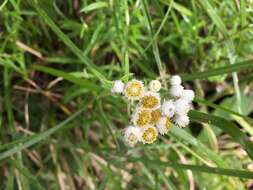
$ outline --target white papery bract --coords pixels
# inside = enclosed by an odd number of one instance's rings
[[[174,102],[172,100],[168,100],[163,103],[161,108],[163,115],[170,117],[170,118],[173,117],[175,110]]]
[[[190,104],[185,100],[181,98],[177,100],[174,102],[175,109],[175,113],[179,115],[183,115],[187,114],[190,109]]]
[[[151,81],[150,81],[149,85],[149,89],[153,92],[158,92],[161,88],[161,82],[157,80],[153,80]]]
[[[175,123],[180,127],[187,127],[185,126],[189,125],[189,117],[186,115],[176,115],[174,119]]]
[[[191,102],[192,102],[195,96],[194,91],[186,89],[187,90],[183,90],[183,92],[181,98],[185,100],[190,103]]]
[[[172,85],[180,85],[182,81],[180,76],[178,75],[173,75],[171,78],[171,82],[170,80],[171,84]]]
[[[134,147],[141,139],[141,133],[142,135],[141,129],[133,126],[128,126],[125,131],[124,136],[124,140],[127,145],[131,147]]]
[[[184,90],[184,87],[181,85],[172,85],[170,89],[170,95],[174,97],[181,97]]]
[[[120,80],[116,80],[116,82],[115,80],[111,89],[111,92],[114,93],[122,93],[124,89],[124,85],[125,86],[123,82]]]
[[[159,121],[156,126],[158,130],[158,132],[162,135],[167,134],[171,127],[171,122],[169,117],[161,117],[161,119]]]

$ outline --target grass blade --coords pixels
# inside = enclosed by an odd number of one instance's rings
[[[34,137],[23,143],[21,143],[18,145],[8,150],[1,153],[0,154],[0,161],[13,155],[40,142],[43,140],[44,140],[53,134],[61,129],[67,124],[78,116],[84,111],[86,110],[86,106],[84,106],[84,107],[80,109],[71,116],[59,124],[52,128],[46,131],[36,135],[34,135]]]
[[[82,51],[74,44],[68,36],[61,31],[61,30],[47,14],[41,7],[40,9],[40,5],[34,2],[34,0],[29,0],[30,4],[35,8],[39,15],[39,16],[43,18],[45,22],[52,30],[65,44],[79,59],[85,63],[88,68],[90,67],[94,69],[98,72],[100,72],[100,75],[102,75],[101,69],[98,68],[95,64],[91,62],[88,57],[84,56]],[[93,75],[97,76],[98,78],[100,77],[95,74]]]
[[[253,123],[253,119],[247,116],[241,114],[230,109],[229,109],[226,107],[221,106],[208,101],[200,98],[199,97],[195,97],[194,102],[205,105],[209,107],[210,107],[220,110],[230,113],[230,114],[238,116],[245,119],[246,120],[251,123]]]
[[[217,167],[210,167],[199,165],[194,165],[182,164],[178,163],[164,162],[156,160],[150,160],[146,158],[145,159],[139,158],[129,158],[129,161],[136,162],[142,162],[146,164],[147,165],[158,166],[171,167],[177,169],[191,170],[197,172],[203,172],[212,174],[216,174],[228,176],[244,178],[252,179],[253,177],[253,172],[248,171],[244,170],[230,169],[221,168]]]
[[[172,126],[170,133],[174,138],[175,136],[178,140],[182,141],[182,140],[188,143],[195,148],[199,155],[207,157],[208,158],[218,166],[221,167],[227,167],[227,165],[223,160],[217,153],[210,149],[205,145],[198,140],[189,133],[182,129],[176,126]]]
[[[80,12],[84,12],[87,13],[94,10],[103,8],[108,7],[108,4],[105,2],[96,2],[94,3],[93,3],[81,9]]]
[[[201,3],[203,7],[211,18],[217,27],[222,33],[226,40],[225,42],[227,49],[228,53],[228,59],[230,64],[233,65],[235,62],[236,55],[235,54],[235,49],[233,41],[230,37],[229,31],[227,30],[226,26],[219,15],[218,15],[216,10],[209,1],[210,0],[200,0],[199,2]],[[237,104],[239,105],[237,105],[239,113],[241,113],[241,97],[240,90],[239,86],[237,73],[232,73],[233,80],[235,92],[236,92]]]
[[[9,160],[8,162],[12,165],[21,173],[28,179],[29,179],[30,183],[33,183],[36,187],[37,188],[40,190],[45,190],[45,189],[38,181],[35,176],[31,175],[27,169],[19,164],[16,160]]]
[[[38,65],[33,65],[32,68],[33,69],[37,71],[43,72],[57,77],[61,77],[66,80],[78,85],[82,87],[93,91],[98,91],[102,89],[97,85],[87,80],[80,78],[75,77],[70,74],[67,73],[59,70],[44,66]]]
[[[208,70],[208,71],[199,72],[190,74],[186,74],[182,75],[183,80],[186,81],[196,80],[197,79],[201,79],[205,80],[210,77],[220,75],[236,72],[240,71],[245,70],[253,69],[253,60],[249,60],[241,62],[231,65],[229,65],[222,67]]]
[[[253,145],[252,143],[246,135],[233,123],[221,117],[216,116],[192,110],[192,111],[189,112],[189,116],[194,120],[197,122],[202,122],[210,124],[215,126],[219,128],[228,134],[236,141],[241,145],[248,154],[251,159],[253,159]]]

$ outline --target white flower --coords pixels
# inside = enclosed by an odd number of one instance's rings
[[[174,102],[175,109],[175,113],[179,115],[183,115],[187,114],[190,109],[190,105],[186,100],[182,99],[179,99]]]
[[[159,93],[157,93],[150,91],[146,91],[148,92],[144,93],[143,97],[141,97],[140,102],[140,106],[144,108],[145,109],[156,109],[160,107],[160,97]]]
[[[137,100],[141,98],[144,92],[144,86],[142,81],[136,80],[134,79],[132,80],[126,84],[125,88],[124,89],[124,94],[126,97],[127,98],[131,100]]]
[[[122,93],[124,89],[124,83],[120,80],[116,80],[116,82],[115,80],[111,90],[112,93]]]
[[[178,75],[173,75],[171,78],[171,85],[180,85],[182,81],[180,76]]]
[[[185,88],[181,85],[172,85],[170,89],[170,95],[174,97],[181,97],[184,89]]]
[[[151,126],[148,126],[142,130],[142,134],[141,139],[144,144],[151,144],[157,139],[158,133],[157,129],[155,127]]]
[[[124,140],[128,146],[129,145],[130,147],[134,147],[141,139],[141,129],[133,126],[128,126],[125,131],[124,136]]]
[[[194,96],[195,96],[194,91],[190,90],[184,90],[181,97],[183,99],[190,103],[192,100],[193,102]]]
[[[158,130],[161,135],[163,135],[167,133],[170,129],[171,127],[171,122],[169,117],[162,117],[157,124],[157,126],[156,124]]]
[[[162,113],[166,116],[171,117],[169,118],[173,117],[175,110],[174,102],[172,100],[169,100],[165,101],[162,105],[161,110],[162,108]]]
[[[174,119],[175,122],[178,126],[183,127],[187,127],[185,126],[189,125],[189,117],[186,115],[176,115]]]
[[[149,85],[149,89],[153,92],[158,92],[161,88],[161,82],[157,80],[153,80],[151,81],[150,81]]]

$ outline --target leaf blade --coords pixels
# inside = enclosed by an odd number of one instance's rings
[[[82,8],[80,11],[81,12],[85,12],[86,13],[94,10],[103,8],[108,7],[108,3],[104,2],[96,2],[94,3],[93,3],[89,5],[87,5],[87,6]]]
[[[61,77],[66,80],[78,85],[82,87],[93,91],[98,91],[102,89],[97,85],[85,79],[79,78],[78,78],[60,70],[54,69],[49,67],[38,65],[33,65],[32,68],[33,69],[37,71],[43,72],[57,77]]]
[[[207,80],[205,79],[214,76],[226,74],[240,71],[245,70],[252,69],[253,67],[253,60],[248,60],[246,61],[245,61],[233,64],[234,65],[229,65],[222,67],[217,68],[208,70],[206,71],[189,74],[185,74],[181,75],[182,79],[185,81],[190,81],[198,79]]]
[[[215,167],[211,167],[200,165],[193,165],[176,163],[168,162],[164,162],[156,160],[152,160],[145,158],[146,159],[136,158],[129,158],[130,161],[135,162],[140,162],[138,161],[145,163],[149,165],[153,165],[157,166],[157,165],[161,166],[161,165],[163,166],[181,169],[188,170],[192,170],[192,171],[208,173],[235,177],[246,178],[252,179],[253,177],[253,172],[252,172],[245,170],[230,169],[224,168]]]
[[[36,144],[50,136],[59,130],[82,113],[85,109],[86,111],[86,106],[84,106],[72,115],[62,122],[54,127],[47,130],[39,134],[37,134],[30,138],[28,140],[5,151],[0,153],[0,161],[13,155],[19,152]]]
[[[244,148],[248,154],[251,159],[253,159],[253,145],[251,141],[249,139],[236,125],[221,117],[215,116],[208,114],[207,114],[193,110],[192,109],[189,113],[190,118],[196,121],[197,122],[202,122],[206,123],[211,124],[219,128],[228,134]]]

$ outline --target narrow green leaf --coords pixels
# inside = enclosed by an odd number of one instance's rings
[[[143,51],[143,52],[140,53],[143,54],[147,51],[147,49],[155,42],[153,41],[157,40],[157,38],[163,27],[164,27],[165,23],[167,20],[169,16],[169,14],[171,11],[171,9],[174,3],[174,0],[171,0],[170,5],[169,3],[168,8],[166,14],[165,14],[163,19],[158,29],[152,38],[152,39]]]
[[[215,126],[219,128],[228,134],[243,147],[246,152],[247,152],[251,159],[253,159],[253,145],[252,143],[246,135],[233,123],[221,117],[216,116],[208,114],[207,114],[193,110],[192,109],[189,113],[189,116],[194,120],[197,122],[202,122],[210,124]]]
[[[238,116],[243,118],[251,123],[253,123],[253,119],[247,116],[241,114],[225,107],[218,105],[203,99],[195,97],[194,102],[201,104],[203,104],[210,107],[220,110],[222,110],[231,114],[234,115]]]
[[[0,153],[0,161],[13,155],[40,142],[44,140],[56,132],[62,129],[67,124],[73,120],[78,116],[85,110],[86,110],[86,106],[84,106],[76,112],[71,116],[59,124],[54,127],[51,128],[46,131],[39,134],[34,135],[31,139],[28,140],[23,143],[21,143],[12,148],[11,148],[8,150]]]
[[[241,27],[245,27],[245,26],[247,23],[247,12],[246,8],[247,8],[246,4],[246,0],[241,0],[240,3],[240,13]]]
[[[12,132],[16,131],[15,130],[15,124],[13,111],[13,107],[11,99],[11,73],[8,67],[5,67],[3,72],[4,88],[4,106],[7,113],[8,124]]]
[[[80,11],[81,12],[85,12],[86,13],[94,10],[103,8],[108,7],[108,3],[104,2],[96,2],[94,3],[93,3],[87,6],[83,7]]]
[[[152,24],[151,16],[149,12],[148,5],[148,4],[147,0],[141,0],[143,7],[143,11],[146,19],[147,25],[148,23],[147,27],[150,34],[149,34],[151,39],[154,38],[154,32]],[[163,76],[163,67],[162,62],[161,60],[159,51],[157,42],[155,39],[152,44],[153,49],[153,53],[156,61],[159,72],[161,77]]]
[[[212,6],[208,0],[199,0],[200,3],[206,11],[213,21],[217,26],[224,36],[225,37],[227,38],[229,35],[225,25],[219,16],[216,12],[216,10]]]
[[[82,63],[79,59],[67,57],[46,57],[45,60],[47,63],[51,63],[62,64],[82,64]]]
[[[225,43],[227,48],[229,64],[233,65],[235,62],[236,55],[235,54],[235,49],[233,41],[230,37],[229,31],[227,29],[225,24],[221,18],[218,14],[214,6],[213,7],[209,0],[201,0],[199,1],[202,5],[204,10],[206,10],[206,11],[212,20],[219,30],[223,35],[225,39]],[[241,103],[241,99],[240,88],[239,86],[237,73],[232,73],[233,80],[234,86],[235,91],[236,95],[238,110],[241,114],[241,106],[240,108]]]
[[[79,78],[78,78],[72,75],[62,71],[55,69],[44,66],[38,65],[33,65],[32,68],[33,69],[37,71],[43,72],[57,77],[61,77],[66,80],[78,85],[84,88],[88,89],[92,91],[100,91],[101,89],[101,87],[85,79]]]
[[[202,143],[194,137],[189,133],[182,129],[176,126],[172,126],[170,133],[174,138],[175,136],[178,140],[182,141],[182,140],[188,143],[194,147],[197,153],[203,157],[205,157],[209,158],[209,159],[220,167],[227,167],[227,164],[223,160],[220,155],[219,155],[215,152]]]
[[[21,173],[27,178],[31,181],[29,182],[32,183],[40,190],[45,190],[45,189],[38,181],[35,176],[31,175],[29,171],[24,167],[19,164],[16,160],[9,160],[8,162],[12,165]]]
[[[35,8],[39,15],[39,16],[43,18],[46,23],[52,30],[65,44],[83,63],[85,63],[88,68],[92,68],[94,69],[102,75],[102,72],[100,68],[93,63],[92,62],[88,57],[84,56],[83,52],[74,44],[68,36],[61,31],[61,30],[55,23],[40,6],[39,3],[35,3],[34,0],[29,0],[30,4]],[[95,74],[94,75],[98,77],[98,78],[100,77]]]
[[[206,173],[217,174],[222,175],[235,177],[246,178],[252,179],[253,177],[253,172],[252,172],[245,170],[230,169],[215,167],[209,167],[200,165],[196,165],[182,164],[178,163],[164,162],[157,160],[152,160],[145,158],[146,159],[140,158],[128,158],[129,161],[134,162],[141,162],[146,164],[147,165],[157,166],[161,167],[162,166],[167,167],[171,167],[177,169],[191,170],[197,172],[202,172]]]
[[[8,0],[4,0],[4,1],[0,6],[0,11],[3,9],[6,4],[7,4]]]
[[[184,81],[189,81],[199,79],[203,79],[205,80],[210,77],[220,75],[236,72],[240,71],[245,70],[253,69],[253,60],[249,60],[241,62],[232,65],[228,65],[226,66],[213,69],[206,71],[189,74],[183,74],[182,77]]]
[[[183,15],[190,16],[192,16],[192,12],[188,9],[182,5],[178,3],[174,2],[173,3],[173,8]],[[170,5],[171,4],[172,0],[161,0],[161,2],[167,5]]]
[[[118,147],[119,145],[119,144],[116,136],[114,132],[112,126],[113,128],[113,122],[112,124],[111,120],[108,119],[107,116],[104,111],[102,106],[101,102],[98,102],[99,111],[101,120],[102,120],[102,124],[103,122],[105,127],[106,127],[113,138],[113,139]]]

